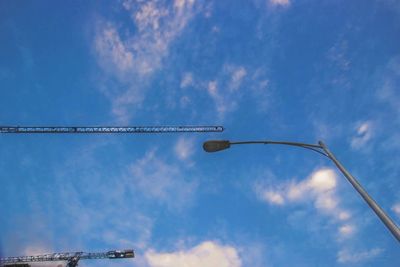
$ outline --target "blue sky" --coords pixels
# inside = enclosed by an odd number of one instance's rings
[[[103,251],[132,248],[137,252],[135,260],[107,261],[81,261],[80,266],[194,267],[293,266],[398,266],[399,244],[329,161],[310,151],[280,146],[244,146],[213,154],[202,152],[202,142],[211,139],[247,140],[285,140],[312,143],[322,139],[396,222],[400,223],[400,91],[396,88],[400,87],[400,3],[394,0],[360,1],[298,1],[292,0],[204,1],[186,0],[164,1],[0,1],[0,125],[224,125],[224,133],[136,135],[0,135],[0,243],[3,256],[31,255],[51,252],[74,251]]]

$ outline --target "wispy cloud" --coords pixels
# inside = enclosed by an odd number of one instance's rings
[[[339,251],[337,257],[337,261],[340,263],[358,263],[366,261],[378,256],[383,252],[383,249],[379,248],[376,248],[365,251],[359,251],[359,252],[346,249]]]
[[[257,106],[259,111],[262,112],[266,112],[273,101],[273,96],[270,84],[270,82],[265,72],[262,68],[258,68],[252,73],[250,78],[251,82],[249,86],[252,94]]]
[[[392,209],[396,214],[400,219],[400,203],[397,203],[392,206]]]
[[[237,103],[235,99],[223,93],[217,81],[216,80],[208,82],[207,91],[209,95],[213,100],[214,101],[216,110],[220,119],[222,119],[225,117],[226,113],[231,112],[235,110],[237,106]]]
[[[378,77],[381,79],[381,83],[377,92],[377,96],[380,101],[384,103],[391,108],[398,114],[400,113],[400,95],[397,89],[400,83],[400,56],[396,56],[391,59],[382,71],[381,75]],[[397,122],[399,123],[400,121],[398,118]]]
[[[259,111],[266,111],[271,97],[269,89],[269,81],[266,77],[265,73],[260,69],[250,70],[244,66],[232,64],[224,64],[221,69],[220,73],[213,79],[208,82],[206,86],[206,91],[213,101],[215,105],[215,109],[220,119],[224,119],[226,115],[232,113],[238,109],[242,102],[244,97],[248,97],[254,101],[255,105],[259,107]]]
[[[192,85],[193,83],[193,74],[189,72],[187,72],[183,75],[180,85],[181,88],[185,88]]]
[[[95,41],[95,47],[99,57],[100,62],[104,68],[111,72],[115,72],[116,75],[129,71],[133,66],[133,53],[129,51],[128,44],[124,43],[121,39],[120,35],[116,27],[111,24],[107,24],[102,28]]]
[[[337,178],[335,173],[332,169],[326,168],[322,168],[311,173],[307,179],[299,182],[293,181],[286,183],[267,186],[258,183],[255,188],[257,194],[260,199],[272,205],[277,205],[281,206],[292,203],[306,203],[311,201],[316,209],[323,214],[331,217],[339,224],[338,237],[343,238],[351,236],[356,230],[349,220],[351,217],[350,212],[340,207],[340,199],[336,191],[337,187]]]
[[[159,253],[153,250],[147,251],[145,257],[150,267],[205,267],[203,266],[212,267],[238,267],[243,266],[237,250],[235,247],[225,245],[221,245],[213,241],[206,241],[192,248],[169,253]]]
[[[278,6],[282,6],[286,7],[290,5],[291,4],[290,0],[269,0],[269,2],[271,5]]]
[[[110,99],[113,105],[112,112],[119,121],[128,122],[133,113],[133,106],[140,104],[143,100],[147,87],[147,83],[151,78],[153,73],[161,68],[163,59],[168,55],[169,49],[174,40],[180,35],[190,20],[195,14],[193,9],[194,1],[177,0],[171,5],[164,5],[158,1],[125,1],[122,3],[123,9],[131,16],[131,24],[121,26],[121,23],[111,21],[98,23],[98,29],[94,41],[94,47],[98,61],[105,73],[109,77],[103,77],[103,91]],[[134,27],[137,29],[132,35],[128,29]],[[116,86],[120,90],[114,90]]]
[[[174,150],[175,153],[177,157],[181,160],[188,160],[193,155],[195,148],[194,140],[186,137],[180,137],[175,145]]]
[[[351,63],[347,56],[348,44],[346,40],[341,40],[337,42],[329,49],[329,50],[327,55],[328,59],[334,63],[340,70],[345,71],[349,69],[351,64]]]
[[[242,66],[234,67],[231,66],[227,66],[228,71],[232,74],[231,75],[229,87],[230,90],[237,90],[240,86],[244,78],[247,74],[247,73],[246,69]]]
[[[312,122],[314,129],[315,134],[315,138],[328,142],[331,140],[337,139],[338,138],[342,138],[344,130],[344,126],[330,121],[313,118]]]
[[[339,233],[341,237],[347,237],[353,235],[355,231],[356,230],[354,226],[349,224],[346,224],[342,226],[339,229]]]
[[[22,255],[55,252],[54,247],[58,247],[60,251],[76,251],[88,249],[91,243],[96,242],[110,248],[133,248],[145,251],[149,245],[157,218],[148,214],[152,212],[151,207],[158,206],[162,208],[168,207],[168,211],[179,212],[190,205],[196,198],[197,183],[193,176],[185,176],[184,169],[175,158],[168,160],[157,154],[157,150],[151,149],[132,162],[127,162],[118,168],[106,166],[100,163],[99,151],[115,147],[115,143],[96,143],[79,148],[67,161],[54,165],[54,184],[49,185],[53,189],[47,193],[32,191],[32,200],[35,217],[24,217],[24,222],[28,218],[31,222],[29,228],[19,234],[13,233],[9,240],[15,240],[17,244],[9,246]],[[34,199],[41,196],[41,205],[36,205]],[[57,237],[60,229],[66,233],[63,237]],[[63,219],[59,217],[59,210],[63,211]],[[47,213],[52,207],[56,207],[54,211]],[[15,254],[7,251],[7,256]]]
[[[143,213],[143,211],[131,197],[125,195],[125,192],[133,193],[129,187],[129,183],[123,179],[114,177],[119,183],[108,182],[104,181],[99,184],[93,181],[91,182],[96,185],[96,192],[91,192],[90,187],[86,188],[76,188],[72,182],[65,182],[63,178],[58,184],[58,188],[63,190],[57,200],[60,204],[60,208],[64,210],[68,218],[62,221],[61,225],[68,228],[68,232],[71,236],[71,240],[64,240],[69,244],[74,244],[74,249],[85,246],[86,239],[79,236],[82,232],[86,233],[86,238],[97,240],[112,247],[117,246],[134,247],[140,249],[146,247],[151,236],[151,232],[153,221]],[[85,202],[84,197],[90,195],[94,201],[90,202]],[[83,183],[87,183],[88,177],[81,177]],[[107,224],[113,224],[112,228],[108,227]],[[97,212],[101,209],[101,213]]]
[[[348,264],[364,262],[372,259],[382,253],[384,249],[378,248],[362,251],[355,251],[348,248],[351,243],[355,241],[354,237],[359,231],[359,227],[349,210],[343,207],[341,198],[337,191],[338,183],[335,171],[328,168],[320,168],[313,172],[305,179],[301,181],[292,181],[281,183],[274,183],[266,185],[261,182],[257,183],[255,187],[258,198],[272,205],[281,208],[288,207],[294,208],[299,205],[307,205],[311,202],[318,213],[326,218],[330,218],[328,224],[336,227],[336,241],[338,246],[337,259],[338,263]],[[287,219],[295,218],[296,223],[298,223],[296,212],[292,210]],[[315,224],[309,227],[314,230]],[[269,177],[272,181],[277,179]],[[316,232],[320,233],[321,229]],[[300,215],[304,218],[304,215]]]
[[[41,254],[52,252],[55,246],[54,231],[49,230],[52,226],[52,222],[45,210],[44,205],[40,202],[41,195],[48,195],[42,192],[36,192],[36,190],[31,189],[25,192],[25,195],[28,200],[25,209],[24,213],[12,218],[8,218],[10,224],[11,224],[18,229],[25,229],[22,231],[12,231],[8,233],[3,233],[2,236],[3,240],[7,240],[5,248],[3,256],[23,256]]]
[[[176,164],[171,164],[158,157],[155,150],[151,150],[142,158],[133,163],[129,168],[128,178],[132,184],[131,188],[139,193],[143,191],[142,195],[147,198],[172,208],[176,209],[182,208],[188,205],[192,202],[197,185],[195,181],[186,179],[180,169]],[[175,201],[178,199],[186,200],[184,201]]]
[[[261,193],[261,198],[268,202],[272,204],[283,205],[285,202],[284,196],[283,196],[282,192],[280,192],[269,190],[268,189]]]
[[[214,101],[217,113],[222,120],[227,113],[233,112],[237,107],[240,100],[240,96],[244,93],[239,90],[247,73],[246,69],[242,66],[238,66],[230,64],[225,64],[223,67],[221,72],[216,79],[209,82],[207,87],[207,91],[209,95]]]
[[[372,130],[374,129],[373,125],[371,121],[366,121],[364,122],[358,123],[356,127],[355,126],[356,131],[355,135],[351,140],[351,147],[354,149],[360,149],[366,146],[373,136],[374,131]]]
[[[115,146],[115,144],[95,142],[82,148],[68,160],[56,166],[54,174],[55,178],[54,191],[58,193],[50,195],[44,199],[64,212],[65,217],[60,221],[58,212],[46,215],[53,221],[55,229],[65,229],[67,235],[62,238],[57,238],[56,245],[64,247],[64,251],[85,249],[90,242],[96,241],[111,247],[132,247],[143,250],[147,246],[152,233],[153,222],[141,205],[143,199],[136,197],[137,192],[130,176],[125,174],[129,172],[129,166],[124,166],[120,169],[112,171],[99,162],[98,151],[110,146]]]

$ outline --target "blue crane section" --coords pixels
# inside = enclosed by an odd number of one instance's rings
[[[106,252],[95,253],[77,252],[55,253],[41,255],[31,256],[9,257],[4,258],[0,258],[0,267],[26,267],[31,266],[27,263],[39,262],[58,261],[67,261],[67,267],[76,267],[79,260],[98,259],[115,259],[134,258],[134,252],[131,248],[127,250],[114,250]]]
[[[61,133],[65,134],[69,134],[80,133],[85,134],[120,133],[132,134],[147,133],[178,133],[201,132],[221,132],[224,130],[223,126],[125,126],[121,127],[117,126],[82,126],[68,127],[60,126],[62,127],[54,126],[0,126],[0,133],[9,134],[7,133],[20,134],[40,133],[55,134]]]

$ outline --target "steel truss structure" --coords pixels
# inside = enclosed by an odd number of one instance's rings
[[[92,127],[88,126],[68,127],[46,126],[0,126],[0,133],[15,133],[19,134],[38,133],[52,133],[50,134],[63,133],[67,134],[76,133],[80,133],[85,134],[96,133],[174,133],[197,132],[221,132],[225,129],[221,126],[130,126],[126,127],[104,126],[100,126]]]
[[[129,249],[130,250],[124,250],[122,251],[116,250],[105,252],[95,253],[77,252],[55,253],[41,255],[31,256],[12,257],[0,258],[0,266],[4,267],[13,266],[30,266],[25,263],[39,262],[58,261],[67,261],[67,267],[76,267],[79,260],[98,259],[109,259],[134,258],[134,251]]]

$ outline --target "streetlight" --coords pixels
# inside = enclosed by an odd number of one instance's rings
[[[395,238],[400,242],[400,230],[390,217],[384,211],[365,190],[361,185],[345,168],[336,158],[323,142],[319,141],[318,145],[294,142],[278,141],[254,141],[232,142],[228,140],[210,140],[203,143],[203,149],[207,152],[216,152],[230,148],[231,145],[250,144],[265,144],[286,145],[299,147],[307,149],[312,150],[330,159],[347,179],[370,207],[385,225]]]

